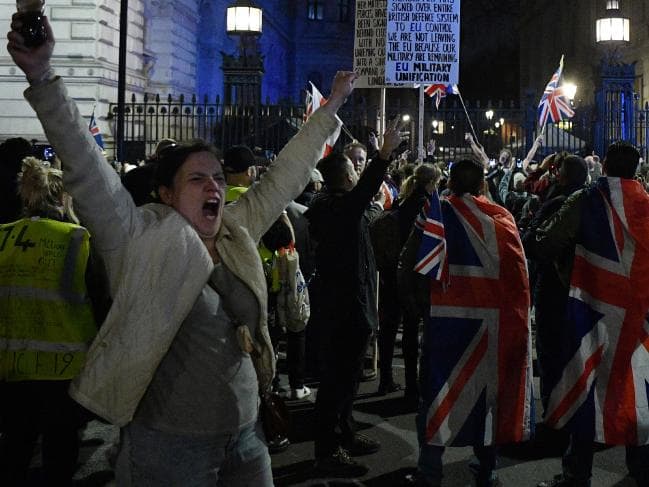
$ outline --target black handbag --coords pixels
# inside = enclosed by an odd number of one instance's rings
[[[269,392],[260,396],[261,400],[260,409],[260,416],[263,430],[267,440],[270,441],[278,437],[288,437],[290,429],[290,413],[283,398],[277,394]]]

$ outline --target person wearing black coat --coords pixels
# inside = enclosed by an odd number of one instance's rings
[[[324,363],[315,409],[315,445],[316,467],[323,473],[341,476],[360,476],[367,472],[367,467],[351,460],[350,455],[371,453],[379,450],[379,443],[355,433],[352,411],[353,398],[357,391],[364,355],[370,336],[377,326],[376,293],[376,267],[368,230],[368,224],[382,212],[382,203],[373,201],[378,192],[392,152],[401,140],[396,120],[386,131],[379,157],[373,161],[359,178],[349,158],[342,154],[333,153],[321,160],[318,166],[325,180],[325,191],[317,197],[305,215],[309,219],[311,236],[317,241],[316,256],[317,273],[315,279],[320,306],[314,312],[319,315],[319,337]],[[336,427],[340,428],[342,435],[336,435]]]
[[[417,372],[419,323],[421,318],[420,313],[414,313],[411,308],[402,306],[399,299],[397,274],[398,258],[390,268],[382,269],[380,275],[379,307],[380,313],[380,327],[378,344],[379,354],[380,381],[378,393],[382,395],[399,390],[401,386],[393,381],[392,366],[396,336],[399,323],[403,321],[403,337],[402,344],[405,368],[406,389],[405,396],[413,405],[418,398]],[[404,246],[412,230],[415,220],[438,183],[442,173],[437,167],[430,164],[421,164],[415,168],[414,173],[405,180],[400,195],[392,212],[398,223],[400,249]]]
[[[550,391],[547,387],[547,383],[557,383],[556,375],[561,373],[554,359],[559,346],[566,345],[565,341],[560,340],[561,333],[566,326],[564,322],[569,290],[569,277],[564,277],[559,270],[569,268],[574,257],[572,252],[554,261],[547,261],[541,258],[536,251],[536,230],[559,210],[567,198],[576,191],[584,187],[588,173],[585,161],[577,156],[569,156],[563,161],[555,187],[551,189],[552,196],[546,200],[535,214],[523,235],[522,240],[526,254],[536,266],[536,280],[532,287],[534,295],[536,332],[536,345],[540,378],[541,397],[543,409],[547,407]]]

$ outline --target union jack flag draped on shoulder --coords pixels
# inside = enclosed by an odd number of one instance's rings
[[[467,195],[443,198],[440,204],[446,242],[450,283],[447,289],[440,283],[431,280],[431,300],[430,315],[426,318],[422,359],[422,399],[428,407],[425,436],[427,444],[452,446],[490,445],[524,441],[530,437],[534,420],[531,365],[531,336],[528,318],[530,300],[526,261],[514,219],[506,210],[482,197]]]
[[[419,273],[430,277],[445,284],[448,284],[448,262],[446,256],[446,241],[439,197],[437,191],[433,191],[430,197],[426,202],[420,213],[415,221],[415,227],[422,232],[421,243],[417,257],[417,263],[414,270]]]
[[[547,122],[549,116],[554,124],[562,120],[573,117],[574,113],[564,92],[563,87],[558,85],[560,84],[563,67],[563,61],[564,57],[562,55],[559,67],[547,85],[540,101],[538,110],[539,120],[539,127],[543,127]]]
[[[553,428],[566,428],[578,436],[606,444],[629,445],[649,445],[649,197],[638,182],[626,179],[602,177],[582,195],[580,226],[578,230],[566,320],[573,325],[561,340],[569,345],[558,349],[564,352],[558,359],[563,372],[557,383],[552,385],[545,421]]]

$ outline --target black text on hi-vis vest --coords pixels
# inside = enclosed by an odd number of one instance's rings
[[[77,225],[44,218],[25,218],[12,223],[0,225],[0,380],[14,381],[31,380],[63,380],[70,379],[77,375],[84,363],[87,347],[97,332],[86,290],[85,276],[89,253],[89,235],[86,229]]]

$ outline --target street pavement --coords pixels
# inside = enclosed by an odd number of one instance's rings
[[[395,487],[404,485],[404,477],[413,471],[417,460],[417,441],[414,423],[414,412],[410,411],[402,399],[402,391],[382,397],[376,397],[377,381],[361,383],[354,415],[362,433],[381,442],[382,448],[377,454],[357,458],[371,468],[365,477],[351,480],[319,478],[313,467],[313,413],[315,394],[303,400],[289,403],[293,419],[292,444],[286,451],[272,456],[274,477],[276,486],[309,486],[313,487],[342,486]],[[79,470],[75,476],[75,486],[101,487],[114,485],[114,478],[108,459],[119,435],[116,428],[94,420],[84,431]],[[559,455],[543,458],[528,445],[517,445],[505,448],[501,453],[498,472],[502,485],[508,487],[534,487],[539,481],[552,478],[560,469],[561,461]],[[636,484],[626,476],[623,447],[599,450],[595,456],[592,487],[632,487]],[[473,485],[468,463],[472,456],[471,448],[449,448],[444,455],[444,487],[463,487]],[[398,355],[395,359],[395,381],[403,380],[403,360]],[[32,471],[33,485],[38,485],[38,461],[36,455]],[[287,377],[282,375],[282,384],[287,385]],[[540,403],[537,399],[536,410],[540,411]]]

